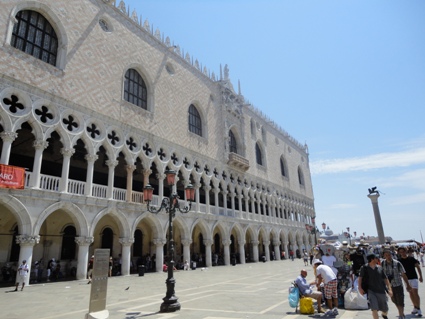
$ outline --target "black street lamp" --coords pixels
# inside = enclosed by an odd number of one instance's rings
[[[156,214],[165,209],[169,216],[168,238],[167,242],[168,252],[168,257],[167,270],[168,276],[166,282],[167,289],[166,294],[160,307],[160,312],[173,312],[180,310],[181,306],[175,293],[175,280],[173,276],[174,264],[174,250],[173,227],[173,218],[175,215],[176,209],[182,213],[187,213],[190,211],[192,202],[194,201],[195,193],[194,187],[190,184],[185,188],[186,200],[189,201],[189,205],[182,208],[180,208],[178,202],[179,197],[175,192],[173,195],[173,188],[175,181],[176,172],[168,169],[165,173],[167,178],[167,182],[170,188],[170,193],[169,197],[164,197],[159,208],[155,209],[156,208],[149,205],[152,200],[153,192],[153,187],[149,185],[146,185],[143,192],[144,199],[147,203],[147,208],[149,212]]]

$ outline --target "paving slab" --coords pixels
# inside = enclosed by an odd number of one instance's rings
[[[143,276],[133,275],[112,277],[108,279],[107,306],[110,319],[167,318],[194,319],[209,319],[262,318],[267,319],[290,318],[320,318],[324,315],[301,315],[288,305],[288,289],[303,267],[308,271],[308,279],[313,279],[313,270],[311,266],[304,267],[303,261],[296,259],[294,262],[289,260],[254,263],[232,266],[223,266],[185,271],[177,271],[174,276],[176,280],[175,291],[181,305],[181,310],[173,313],[158,313],[166,290],[165,282],[167,273],[148,273]],[[29,285],[23,291],[13,292],[14,287],[0,287],[0,319],[83,319],[88,311],[90,291],[90,285],[85,281],[63,281]],[[353,311],[340,309],[337,318],[347,319],[356,318],[362,319],[371,318],[371,310]],[[406,318],[418,318],[409,314],[413,307],[410,299],[406,294]],[[390,300],[389,304],[390,310],[388,316],[391,319],[397,318],[398,312]],[[421,282],[419,292],[425,308],[425,288]]]

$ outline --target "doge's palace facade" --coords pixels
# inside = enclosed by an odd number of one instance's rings
[[[175,190],[184,199],[184,187],[190,183],[196,188],[196,197],[189,214],[176,214],[174,221],[175,258],[179,261],[196,259],[206,266],[212,266],[217,255],[221,264],[229,265],[233,257],[240,263],[277,259],[290,250],[310,249],[315,240],[304,226],[312,223],[315,212],[307,146],[301,144],[246,101],[240,90],[236,92],[229,78],[229,69],[225,65],[216,75],[153,29],[135,13],[128,12],[123,1],[89,0],[41,0],[33,1],[4,0],[0,4],[0,136],[1,164],[25,167],[25,190],[0,189],[0,265],[20,262],[23,258],[30,264],[43,259],[45,266],[50,258],[61,260],[63,272],[79,279],[85,279],[88,258],[96,248],[109,248],[113,257],[121,260],[121,273],[127,276],[138,261],[150,256],[156,256],[155,271],[162,271],[168,218],[166,213],[150,214],[143,200],[143,188],[148,184],[154,187],[154,206],[171,193],[165,180],[165,170],[176,170],[178,180]]]

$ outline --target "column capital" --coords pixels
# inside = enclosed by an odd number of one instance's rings
[[[132,173],[136,168],[136,165],[126,165],[125,167],[128,173]]]
[[[14,132],[4,132],[6,131],[0,133],[0,135],[1,139],[5,142],[12,142],[17,138],[18,134]]]
[[[165,238],[155,238],[157,239],[153,239],[153,241],[152,241],[155,246],[163,246],[167,243]]]
[[[115,168],[118,164],[119,162],[116,160],[108,160],[107,159],[106,164],[109,168]]]
[[[184,246],[189,246],[192,242],[192,240],[190,239],[182,239],[181,242]]]
[[[259,241],[257,240],[252,240],[251,243],[252,245],[257,246],[259,245]]]
[[[75,242],[80,246],[87,246],[91,245],[94,241],[94,237],[88,237],[82,236],[80,237],[75,237]]]
[[[62,148],[60,151],[61,154],[65,157],[70,157],[75,153],[75,149],[73,148]]]
[[[21,246],[33,246],[39,243],[40,239],[40,236],[38,235],[34,236],[26,235],[20,235],[16,236],[16,243],[20,245]]]
[[[47,141],[43,141],[45,140],[38,139],[33,142],[33,147],[38,150],[42,150],[47,148],[49,144],[49,142]]]
[[[211,245],[215,242],[211,239],[207,239],[203,240],[204,245],[209,246],[213,246]]]
[[[134,242],[135,241],[134,238],[119,238],[119,243],[123,246],[131,246]]]
[[[232,243],[230,239],[226,239],[228,240],[223,240],[222,242],[223,246],[228,246]]]
[[[93,155],[91,154],[87,154],[86,153],[85,158],[87,161],[88,162],[94,162],[98,159],[98,155],[94,154]]]
[[[281,241],[273,241],[273,245],[275,246],[279,246],[281,243]]]
[[[370,200],[374,203],[378,202],[378,199],[380,195],[378,194],[380,193],[375,193],[377,194],[370,194],[366,196],[370,199],[372,199]]]
[[[156,177],[158,180],[162,180],[162,181],[166,178],[166,174],[162,173],[158,173],[157,172]]]
[[[270,245],[270,241],[263,241],[263,243],[265,246],[269,246]]]
[[[202,188],[206,191],[210,191],[211,190],[211,186],[210,185],[206,185]]]
[[[242,240],[243,241],[238,241],[239,246],[241,246],[245,245],[246,241]]]

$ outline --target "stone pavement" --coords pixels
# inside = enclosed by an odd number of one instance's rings
[[[214,267],[206,269],[199,268],[195,270],[175,272],[176,285],[175,289],[182,309],[174,313],[163,314],[158,312],[166,291],[166,273],[149,273],[140,277],[135,275],[110,278],[108,283],[107,306],[110,319],[122,319],[153,318],[208,319],[259,318],[269,319],[288,318],[319,318],[321,315],[299,315],[288,305],[288,288],[304,266],[302,260],[297,259],[293,261],[287,260],[262,263],[252,263],[243,265]],[[0,288],[0,319],[83,319],[88,311],[90,288],[86,281],[69,281],[67,282],[52,282],[27,286],[24,291],[12,292],[14,287]],[[340,310],[337,318],[346,319],[355,318],[363,319],[372,317],[370,310],[358,311]],[[417,318],[410,314],[413,307],[410,298],[406,296],[406,318]],[[389,301],[390,310],[387,317],[394,319],[398,314],[394,305]],[[423,308],[425,308],[425,288],[423,282],[419,287]],[[313,269],[308,265],[308,279],[313,279]]]

